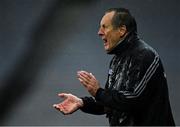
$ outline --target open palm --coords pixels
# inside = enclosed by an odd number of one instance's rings
[[[53,106],[58,110],[62,112],[64,114],[70,114],[74,112],[80,108],[83,104],[82,105],[82,100],[79,98],[71,94],[62,93],[58,95],[62,98],[64,98],[64,101],[58,104],[54,104]]]

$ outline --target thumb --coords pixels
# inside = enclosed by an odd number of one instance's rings
[[[69,95],[65,93],[61,93],[57,95],[62,98],[67,98],[68,96]]]

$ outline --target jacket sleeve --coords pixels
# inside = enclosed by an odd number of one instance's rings
[[[139,109],[145,105],[149,100],[147,99],[151,92],[152,92],[152,86],[148,85],[153,83],[149,83],[155,75],[156,71],[158,70],[159,64],[159,57],[158,55],[151,52],[142,52],[138,55],[133,57],[133,58],[129,64],[125,73],[126,77],[125,81],[123,80],[127,89],[126,91],[114,90],[105,89],[99,88],[97,92],[95,97],[96,101],[97,101],[103,104],[104,106],[121,111],[128,111]],[[117,80],[116,83],[122,82],[122,78],[120,82],[116,76]]]
[[[84,105],[81,109],[80,107],[81,111],[82,111],[86,113],[88,113],[96,115],[101,115],[105,114],[104,111],[104,106],[101,104],[97,102],[96,101],[94,98],[90,97],[85,97],[81,98],[83,101]]]

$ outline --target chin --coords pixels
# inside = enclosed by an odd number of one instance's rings
[[[108,53],[112,50],[107,49],[105,49],[106,53]]]
[[[108,47],[104,47],[105,50],[108,51],[111,49]]]

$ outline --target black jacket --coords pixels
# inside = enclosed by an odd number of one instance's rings
[[[153,49],[148,45],[137,37],[136,34],[131,33],[126,37],[124,41],[114,48],[109,54],[114,54],[113,60],[111,60],[107,82],[105,88],[100,88],[97,92],[95,98],[90,97],[86,97],[82,98],[84,103],[84,107],[80,109],[86,113],[97,114],[106,114],[109,119],[110,126],[111,125],[119,126],[124,125],[134,126],[143,125],[159,125],[163,126],[164,125],[168,126],[169,125],[174,126],[174,122],[170,106],[166,76],[159,56],[154,49]]]

